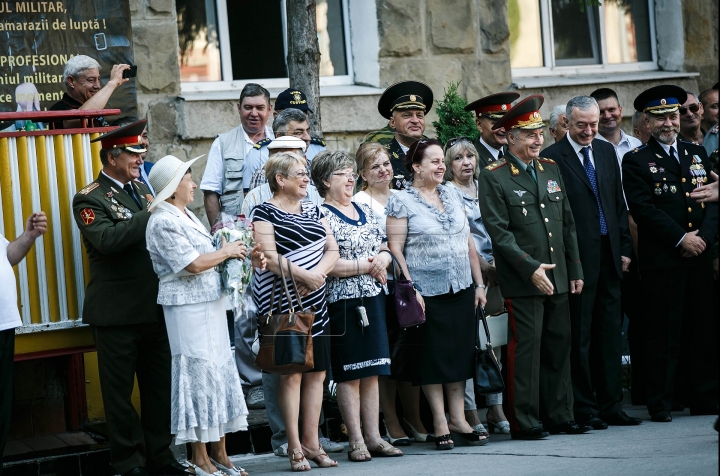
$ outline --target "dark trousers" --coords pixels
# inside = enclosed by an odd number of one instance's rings
[[[631,374],[631,400],[633,405],[645,405],[645,381],[647,365],[645,361],[646,353],[644,348],[645,344],[642,328],[645,314],[651,314],[653,310],[650,306],[644,305],[644,299],[640,282],[637,256],[633,253],[629,272],[624,274],[621,286],[622,313],[628,319],[627,336],[629,345]]]
[[[539,426],[541,404],[544,410],[543,420],[556,425],[573,419],[573,397],[570,373],[570,361],[571,339],[568,293],[549,296],[532,296],[512,298],[507,298],[509,340],[507,350],[507,407],[511,431],[515,432]]]
[[[605,237],[601,242],[600,276],[597,282],[584,286],[581,295],[571,294],[569,298],[572,335],[571,371],[574,400],[574,413],[577,420],[582,421],[598,414],[611,414],[619,411],[622,398],[621,369],[622,349],[621,320],[621,282],[615,267],[609,241]]]
[[[2,472],[2,457],[9,433],[13,399],[13,378],[14,356],[15,328],[11,329],[0,331],[0,475]]]
[[[156,323],[115,326],[92,326],[97,350],[100,380],[113,465],[120,474],[140,466],[156,469],[175,461],[169,446],[173,440],[170,432],[171,406],[171,355],[167,333],[163,320]],[[138,382],[141,400],[141,418],[137,413],[131,401],[135,375]]]
[[[717,317],[713,310],[713,270],[709,267],[661,271],[641,270],[641,281],[645,302],[654,309],[642,322],[647,366],[646,391],[647,408],[651,415],[664,411],[670,411],[674,400],[676,379],[682,383],[682,388],[678,387],[678,396],[692,408],[704,409],[718,406],[717,354]]]

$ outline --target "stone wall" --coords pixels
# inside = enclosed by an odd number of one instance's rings
[[[684,71],[695,71],[700,73],[698,80],[698,93],[713,86],[718,80],[718,60],[719,56],[718,45],[718,29],[719,5],[717,1],[699,0],[682,0],[685,58]]]

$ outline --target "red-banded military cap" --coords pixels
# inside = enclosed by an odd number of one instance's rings
[[[422,110],[427,114],[433,106],[433,93],[429,86],[424,83],[417,81],[402,81],[389,86],[383,93],[378,103],[378,110],[381,115],[389,120],[394,110],[410,110],[408,109]]]
[[[499,119],[509,111],[512,107],[512,102],[516,100],[520,97],[520,93],[510,92],[501,92],[484,97],[473,102],[467,105],[463,110],[470,111],[474,111],[477,117],[485,116],[492,119]]]
[[[142,144],[142,133],[146,126],[147,120],[140,120],[140,121],[121,127],[111,132],[101,135],[90,142],[95,142],[100,141],[102,149],[106,149],[119,148],[124,149],[132,153],[141,153],[146,152],[146,148]]]
[[[540,128],[544,126],[543,120],[540,115],[539,110],[544,101],[543,95],[532,95],[518,103],[496,122],[492,130],[503,128],[507,130],[516,128],[528,130],[532,130]]]
[[[634,106],[637,111],[654,114],[665,114],[674,112],[687,101],[687,94],[683,88],[673,85],[659,85],[646,90],[639,94],[634,101]]]

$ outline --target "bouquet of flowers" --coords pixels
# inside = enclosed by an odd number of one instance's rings
[[[253,237],[252,223],[243,216],[236,217],[222,213],[218,222],[213,228],[213,243],[216,249],[221,249],[223,237],[227,243],[239,241],[247,247],[247,257],[243,260],[232,258],[224,261],[215,267],[221,275],[224,288],[230,300],[236,321],[245,311],[249,311],[247,304],[252,304],[248,283],[249,285],[252,273],[251,250],[255,245]]]

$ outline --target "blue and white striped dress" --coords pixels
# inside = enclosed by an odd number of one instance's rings
[[[298,214],[288,213],[268,202],[258,205],[253,212],[253,222],[266,222],[273,225],[277,250],[283,257],[300,267],[310,270],[316,267],[323,257],[326,240],[326,230],[321,221],[323,216],[319,208],[314,203],[301,201],[302,212]],[[313,337],[323,334],[329,321],[326,298],[326,287],[324,283],[320,288],[301,298],[305,309],[315,308],[316,315],[313,327]],[[258,316],[265,316],[268,312],[273,281],[276,276],[270,270],[255,273],[253,288],[253,299],[256,306]],[[287,299],[279,282],[275,292],[275,306],[277,310],[277,300],[282,295],[282,314],[289,311]],[[299,309],[295,294],[285,267],[288,286],[295,309]]]

